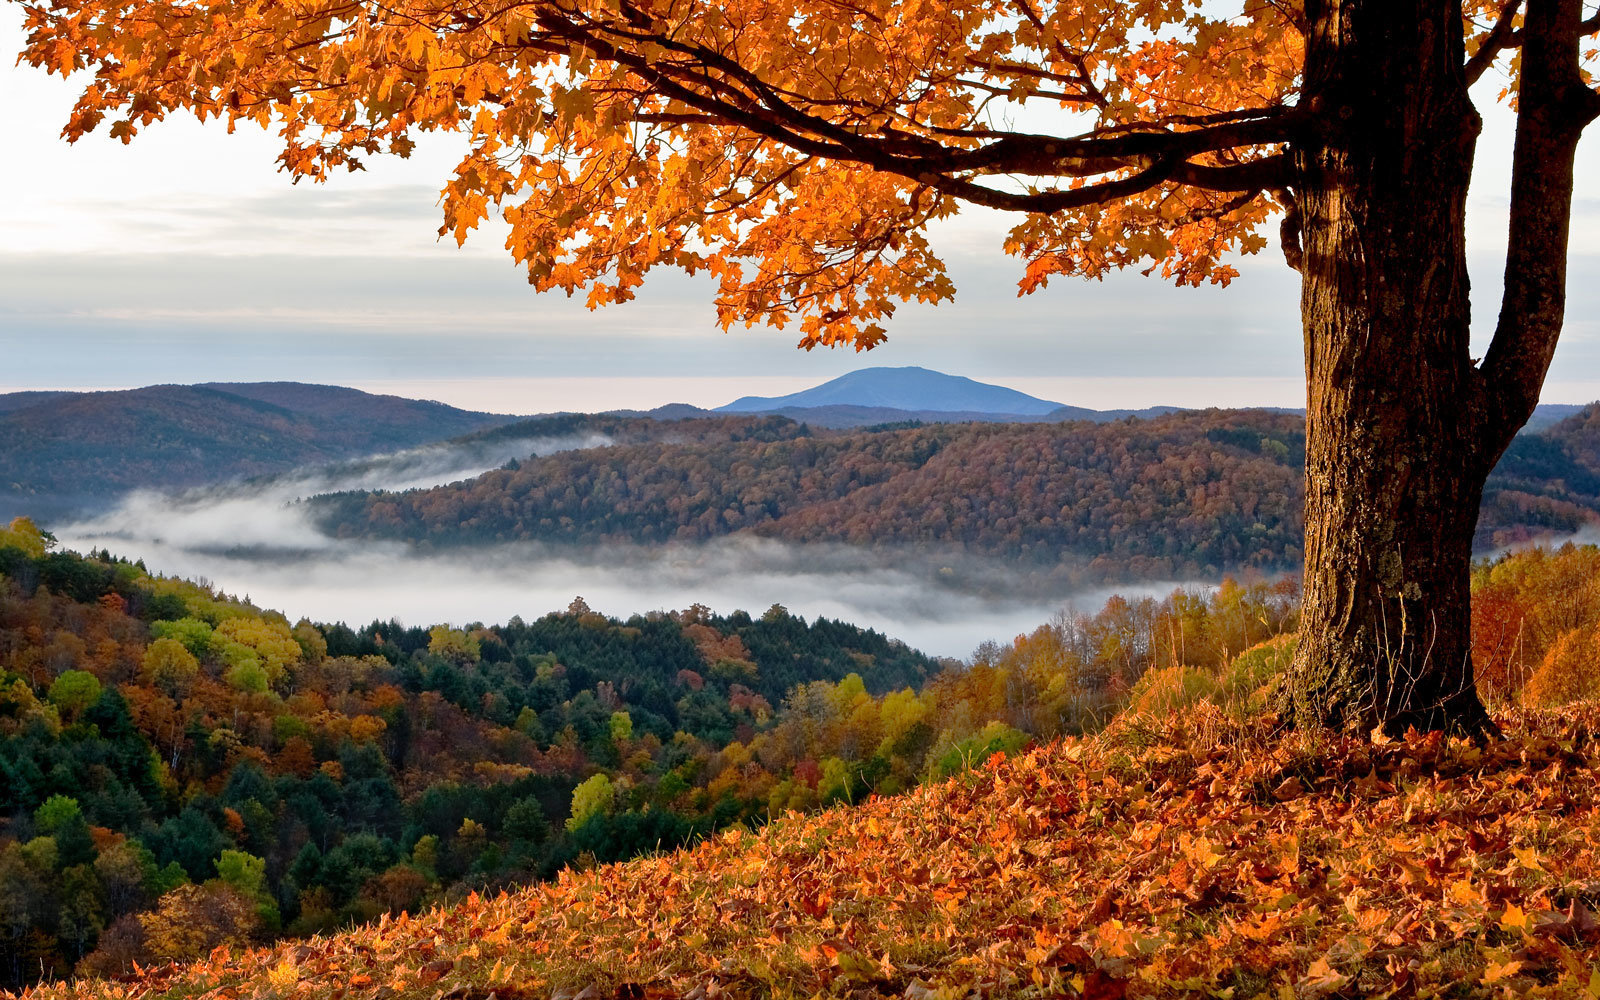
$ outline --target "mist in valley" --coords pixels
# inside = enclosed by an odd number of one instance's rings
[[[952,553],[871,551],[839,545],[797,546],[743,535],[698,545],[610,546],[579,550],[526,544],[420,551],[398,543],[336,539],[321,531],[306,497],[345,490],[421,488],[464,479],[531,455],[607,445],[599,434],[564,438],[440,445],[173,494],[137,491],[100,516],[54,528],[63,546],[80,551],[104,548],[118,556],[143,561],[151,572],[199,580],[291,617],[356,624],[397,618],[407,625],[492,623],[564,609],[579,595],[595,610],[617,617],[702,603],[723,614],[740,608],[758,614],[775,603],[808,618],[824,616],[875,629],[934,656],[965,657],[985,640],[1008,640],[1049,620],[1065,607],[1096,611],[1112,593],[1160,596],[1181,585],[1174,581],[1095,587],[1022,579],[1012,566]]]
[[[106,512],[60,527],[54,532],[69,548],[106,547],[129,558],[141,558],[132,551],[117,548],[117,544],[155,546],[194,553],[260,557],[315,553],[340,547],[319,529],[303,500],[321,494],[349,491],[418,489],[467,479],[512,461],[561,451],[608,446],[612,442],[602,434],[587,434],[562,437],[444,442],[361,459],[302,468],[290,472],[174,492],[142,490],[129,493]]]

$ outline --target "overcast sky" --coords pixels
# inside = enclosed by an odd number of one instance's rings
[[[795,350],[793,331],[718,331],[706,282],[660,271],[635,302],[590,313],[579,301],[533,293],[492,233],[470,240],[464,249],[436,241],[437,195],[457,152],[448,140],[426,144],[412,161],[382,160],[323,186],[291,185],[272,165],[278,148],[268,135],[243,127],[235,135],[185,119],[150,128],[128,147],[96,135],[70,147],[57,137],[75,92],[71,84],[7,61],[0,69],[0,182],[9,195],[0,201],[0,389],[125,387],[160,382],[287,379],[339,383],[509,412],[648,406],[675,400],[714,406],[740,395],[783,393],[867,365],[919,365],[1009,385],[1057,401],[1089,406],[1303,404],[1296,279],[1275,249],[1240,263],[1244,275],[1228,289],[1179,290],[1131,273],[1096,284],[1059,279],[1042,294],[1015,297],[1021,265],[998,250],[1008,223],[995,213],[971,212],[937,234],[958,286],[956,302],[935,308],[904,307],[891,325],[889,343],[868,354]],[[1567,326],[1545,393],[1546,402],[1584,402],[1600,397],[1600,155],[1591,136],[1581,153]],[[1511,122],[1488,108],[1471,206],[1471,260],[1479,341],[1493,325],[1504,244]],[[0,50],[15,53],[21,46],[20,9],[0,4]]]

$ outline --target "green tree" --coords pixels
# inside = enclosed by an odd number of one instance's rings
[[[222,851],[216,863],[217,876],[219,880],[233,889],[242,896],[255,902],[257,916],[262,925],[270,929],[276,929],[280,922],[278,908],[271,894],[266,875],[265,860],[243,851],[229,849]]]
[[[615,789],[607,774],[600,772],[590,777],[576,787],[572,795],[571,814],[565,825],[568,832],[574,832],[592,817],[609,814],[614,805]]]
[[[194,617],[186,617],[174,620],[165,620],[152,622],[150,628],[152,636],[158,639],[172,639],[182,643],[196,658],[203,659],[211,655],[214,650],[214,632],[211,625],[205,621]]]
[[[633,731],[633,725],[631,717],[627,711],[616,711],[610,716],[609,725],[612,740],[619,743],[631,739]]]
[[[224,680],[232,687],[241,692],[257,694],[263,694],[270,689],[270,676],[257,658],[252,655],[239,656],[225,671]]]
[[[74,822],[82,821],[83,817],[80,805],[74,797],[57,794],[49,797],[34,811],[34,822],[41,832],[47,835],[52,835]]]
[[[519,800],[507,810],[504,826],[505,832],[515,839],[532,842],[540,842],[546,837],[548,826],[543,807],[537,798],[530,796]]]
[[[74,957],[80,960],[86,956],[92,944],[106,925],[104,900],[101,886],[94,870],[90,865],[81,863],[66,868],[60,875],[58,894],[60,903],[57,918],[57,935],[71,945]]]
[[[69,720],[75,719],[98,700],[102,691],[102,684],[95,675],[83,670],[67,670],[52,683],[47,697]]]
[[[182,642],[175,638],[158,638],[149,644],[142,661],[142,672],[145,679],[174,698],[181,698],[186,694],[199,673],[200,664],[193,652]]]

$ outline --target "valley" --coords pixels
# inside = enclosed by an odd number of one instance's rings
[[[1261,726],[1296,647],[1303,429],[1298,413],[1257,410],[1170,411],[1105,419],[1021,419],[999,412],[897,410],[889,423],[832,427],[786,416],[859,404],[724,413],[674,406],[651,412],[493,417],[301,385],[134,392],[122,435],[142,433],[149,394],[164,408],[154,427],[181,426],[223,454],[251,432],[208,428],[201,411],[260,404],[281,433],[191,482],[150,482],[172,442],[154,433],[149,448],[61,452],[56,461],[125,462],[88,513],[0,529],[0,897],[0,986],[126,971],[284,939],[346,942],[407,914],[454,920],[497,892],[555,879],[682,845],[695,853],[853,822],[870,799],[920,802],[1060,752],[1101,753],[1164,719],[1204,719],[1239,735]],[[1600,516],[1600,405],[1576,409],[1517,439],[1490,480],[1481,516],[1473,640],[1479,692],[1500,712],[1550,713],[1597,696],[1591,637],[1600,626],[1600,550],[1583,542]],[[786,981],[833,976],[798,952],[776,974]],[[535,974],[542,982],[609,975],[561,962]],[[17,416],[77,398],[42,394],[14,401]],[[1132,967],[1089,963],[1074,973],[1113,982]],[[1157,745],[1186,753],[1196,736],[1162,729]],[[909,982],[963,981],[916,962]],[[357,433],[360,407],[396,415]],[[462,956],[443,975],[483,972]],[[230,981],[198,964],[182,975]],[[906,978],[880,962],[883,983]]]

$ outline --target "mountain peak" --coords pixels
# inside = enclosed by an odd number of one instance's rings
[[[915,366],[866,368],[851,372],[812,388],[784,396],[772,397],[745,396],[717,409],[721,412],[739,413],[762,412],[790,407],[814,407],[844,405],[888,408],[913,411],[995,413],[1039,416],[1061,408],[1062,404],[1038,398],[1016,390]]]

